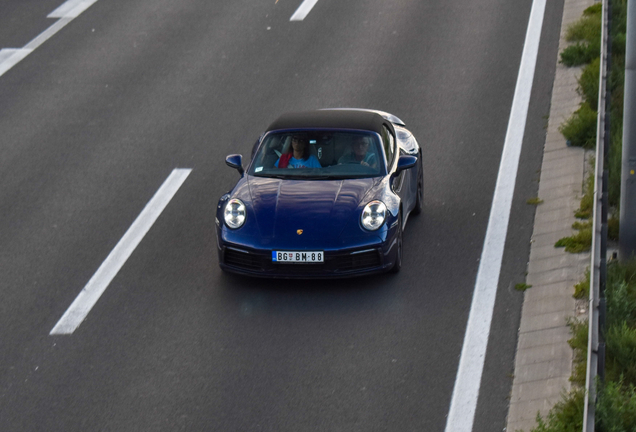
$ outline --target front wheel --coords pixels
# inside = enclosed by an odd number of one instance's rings
[[[402,215],[401,211],[398,215],[398,231],[396,244],[397,250],[396,255],[396,259],[394,264],[390,271],[392,273],[398,273],[400,270],[402,265],[403,243],[403,234]]]

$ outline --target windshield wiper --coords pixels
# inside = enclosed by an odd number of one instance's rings
[[[367,175],[310,175],[295,175],[273,174],[254,174],[255,177],[273,178],[288,180],[339,180],[356,179],[374,177]]]
[[[365,174],[362,174],[358,175],[334,175],[320,177],[323,179],[332,180],[346,180],[355,179],[370,178],[378,176],[376,175]]]
[[[286,179],[289,177],[281,174],[256,174],[256,173],[252,175],[256,177],[267,178],[271,178]]]

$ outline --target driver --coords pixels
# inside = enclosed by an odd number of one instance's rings
[[[358,136],[354,138],[351,152],[342,156],[338,161],[338,164],[359,164],[365,166],[376,168],[377,166],[377,158],[374,152],[368,152],[369,146],[369,142],[368,137]]]
[[[307,137],[303,135],[293,135],[291,142],[292,151],[288,153],[281,155],[275,165],[278,168],[321,168],[322,166],[316,157],[310,153],[310,150]]]

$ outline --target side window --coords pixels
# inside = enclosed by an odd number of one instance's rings
[[[383,124],[382,129],[382,139],[385,152],[387,159],[387,169],[390,169],[391,165],[392,165],[395,154],[395,141],[393,136],[387,126]]]

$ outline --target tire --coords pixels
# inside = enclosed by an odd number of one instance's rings
[[[416,198],[416,202],[412,212],[414,215],[418,215],[422,212],[423,206],[423,170],[420,162],[419,168],[417,186]]]
[[[398,216],[398,227],[397,244],[397,248],[396,259],[394,264],[390,271],[392,273],[398,273],[402,266],[403,244],[403,236],[402,215],[401,210]]]

